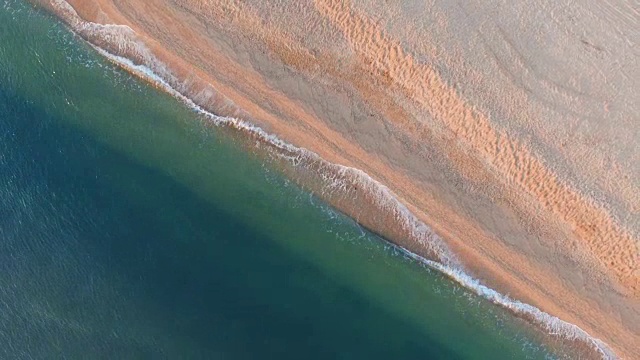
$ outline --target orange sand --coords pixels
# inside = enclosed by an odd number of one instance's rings
[[[468,270],[490,286],[577,325],[607,343],[623,358],[640,358],[640,120],[640,10],[624,0],[595,2],[577,1],[568,6],[553,2],[497,1],[471,1],[461,6],[449,1],[346,1],[128,0],[70,0],[71,5],[82,19],[103,24],[127,24],[141,41],[185,83],[181,91],[212,112],[246,119],[294,144],[310,149],[329,161],[361,169],[394,191],[413,213],[443,237]],[[85,38],[118,54],[143,61],[135,50],[80,31]],[[374,230],[386,233],[368,214],[351,208],[343,201],[335,204]],[[422,245],[390,237],[413,252],[428,255]],[[55,0],[37,0],[48,7]]]

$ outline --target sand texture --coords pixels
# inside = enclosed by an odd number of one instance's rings
[[[640,5],[634,0],[573,1],[475,0],[461,2],[448,0],[395,1],[191,0],[71,0],[64,11],[59,0],[38,0],[51,7],[73,26],[74,16],[96,23],[128,26],[75,29],[92,43],[142,63],[149,60],[130,41],[144,47],[164,64],[180,91],[213,113],[242,118],[295,145],[309,149],[330,162],[360,169],[393,191],[408,209],[441,236],[466,269],[491,287],[577,325],[608,344],[622,358],[640,358]],[[385,234],[385,221],[376,221],[375,213],[358,210],[336,200],[335,205],[376,231]],[[424,246],[390,234],[391,239],[418,254],[430,256]]]

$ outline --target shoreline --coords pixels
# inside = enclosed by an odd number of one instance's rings
[[[398,206],[404,217],[417,228],[421,229],[424,235],[415,237],[419,239],[428,238],[429,242],[424,244],[437,248],[431,254],[439,260],[435,261],[412,252],[398,244],[388,240],[389,244],[410,258],[431,269],[435,270],[479,296],[511,312],[515,316],[521,317],[531,324],[545,331],[547,335],[560,337],[559,341],[576,341],[588,346],[588,353],[593,350],[605,359],[613,359],[617,357],[608,346],[599,339],[593,337],[579,327],[548,314],[535,307],[510,298],[486,286],[466,273],[452,253],[441,244],[441,239],[410,213],[387,187],[379,183],[360,170],[326,162],[313,152],[287,143],[255,126],[234,118],[222,118],[205,110],[177,91],[146,67],[134,64],[129,60],[110,53],[98,47],[93,47],[104,57],[136,76],[157,86],[200,114],[211,120],[218,127],[236,130],[254,138],[260,139],[265,144],[287,153],[300,153],[302,158],[310,158],[328,167],[338,167],[338,173],[353,175],[360,178],[360,181],[333,180],[331,185],[323,187],[339,191],[341,196],[350,191],[344,188],[355,183],[359,185],[368,184],[382,195],[374,196],[381,201]],[[300,165],[298,157],[291,158],[280,153],[274,154],[296,167]],[[320,194],[321,199],[328,196]],[[336,181],[341,184],[336,187]]]
[[[368,201],[366,189],[356,187],[345,189],[348,185],[361,184],[353,181],[340,183],[340,181],[336,182],[336,178],[330,179],[324,179],[315,185],[312,177],[318,175],[317,169],[306,175],[300,175],[293,172],[289,174],[304,184],[309,184],[309,188],[313,190],[316,185],[320,190],[326,187],[326,183],[333,183],[339,190],[336,197],[330,193],[326,193],[321,196],[339,210],[343,211],[365,226],[381,234],[385,237],[394,240],[396,245],[417,257],[425,259],[423,256],[434,258],[441,255],[445,264],[443,268],[439,263],[427,264],[455,280],[480,295],[504,307],[509,308],[515,312],[520,311],[530,315],[535,319],[543,322],[547,331],[553,333],[558,330],[551,325],[558,321],[540,320],[540,317],[544,318],[546,314],[533,314],[539,308],[562,319],[568,319],[570,323],[566,323],[561,320],[560,327],[566,329],[575,326],[578,334],[589,336],[585,333],[581,334],[583,327],[591,334],[601,338],[600,334],[607,328],[614,330],[607,336],[614,339],[621,334],[626,338],[625,345],[604,340],[611,345],[619,355],[632,357],[634,349],[630,347],[638,336],[624,327],[615,329],[616,323],[615,319],[609,319],[611,322],[604,325],[599,331],[593,329],[594,325],[588,322],[583,326],[585,320],[567,311],[567,308],[549,301],[549,297],[553,297],[554,293],[564,293],[566,298],[567,290],[562,288],[562,284],[552,287],[547,296],[532,292],[530,285],[527,281],[512,281],[519,276],[505,276],[504,264],[495,264],[495,259],[487,259],[481,260],[483,253],[473,253],[472,249],[462,246],[459,239],[457,243],[455,239],[460,237],[451,232],[451,227],[443,226],[425,211],[420,209],[430,209],[414,199],[416,195],[412,193],[417,184],[411,184],[412,179],[402,174],[389,175],[379,171],[374,173],[376,175],[368,180],[375,191],[381,191],[392,200],[383,197],[384,201],[376,204],[378,197],[371,195]],[[78,27],[78,22],[74,28],[73,21],[67,18],[67,23],[86,40],[98,48],[106,47],[104,55],[110,54],[111,48],[115,47],[116,56],[125,56],[111,59],[116,62],[120,61],[120,65],[125,67],[130,66],[129,71],[142,71],[143,76],[151,77],[158,76],[156,81],[161,80],[160,84],[155,83],[170,93],[174,91],[173,95],[189,105],[192,105],[210,118],[218,117],[201,105],[204,104],[215,109],[222,109],[221,114],[244,119],[253,125],[247,126],[245,121],[230,122],[231,126],[239,129],[244,127],[252,136],[270,142],[270,146],[284,148],[287,153],[295,154],[307,146],[299,147],[307,141],[311,146],[308,151],[319,158],[311,160],[328,163],[315,166],[341,166],[344,171],[342,175],[343,179],[350,176],[359,177],[368,177],[367,173],[361,170],[362,173],[351,174],[349,169],[368,168],[360,165],[368,164],[367,158],[371,159],[371,156],[362,156],[362,160],[353,159],[340,154],[340,150],[330,149],[318,152],[318,148],[322,148],[322,142],[308,137],[300,137],[297,142],[292,142],[289,137],[293,134],[300,134],[300,131],[279,131],[276,122],[262,122],[250,116],[241,116],[251,113],[256,113],[255,108],[249,112],[230,101],[223,95],[224,91],[217,91],[211,84],[204,75],[204,71],[197,69],[188,75],[183,76],[187,70],[183,64],[173,64],[164,60],[157,52],[157,48],[153,47],[146,49],[153,58],[160,56],[158,59],[145,58],[146,54],[142,54],[131,44],[147,44],[147,39],[139,40],[137,30],[125,30],[124,34],[120,32],[127,27],[110,26],[104,27],[107,32],[90,34],[89,33],[101,26],[95,25],[85,25]],[[476,277],[488,282],[492,288],[497,288],[499,293],[485,287],[478,291],[479,282],[465,273],[456,273],[455,268],[446,265],[457,263],[456,257],[460,257],[465,269],[469,270]],[[406,220],[406,215],[418,228],[425,225],[424,233],[417,236],[407,236],[407,225],[400,225],[399,229],[395,226],[385,226],[381,224],[397,223],[400,218]],[[357,209],[358,205],[349,204],[349,190],[364,198],[365,203],[369,203],[369,210]],[[524,303],[510,301],[512,299],[499,294],[508,293],[515,294],[514,296],[534,305],[525,310],[510,308],[509,304],[519,304],[516,308]],[[336,134],[329,128],[322,128],[320,124],[308,122],[304,130],[321,129],[320,134]],[[136,69],[134,63],[128,64],[122,62],[130,56],[135,62],[145,66],[151,66],[150,73],[144,74],[143,68]],[[535,267],[536,264],[526,264],[536,275],[532,278],[540,280],[539,276],[548,273]],[[446,240],[441,244],[437,243],[435,251],[428,247],[435,241],[440,241],[440,237],[431,231],[428,227],[432,228]],[[514,259],[514,257],[527,258],[507,246],[503,251],[510,251],[508,259]],[[387,210],[390,215],[380,221],[376,214],[380,209]],[[384,162],[378,161],[374,163],[379,168],[390,169]],[[440,218],[453,214],[453,210],[444,209]],[[575,294],[572,299],[570,290],[567,302],[571,304],[578,300]],[[637,306],[636,300],[632,296],[630,306],[632,312]],[[396,207],[391,206],[391,211],[388,211],[388,201],[397,201]],[[594,303],[590,301],[585,301],[578,307],[585,310],[585,304]],[[283,120],[278,125],[284,127],[292,125]],[[599,309],[591,304],[591,309],[601,312],[605,309]],[[390,184],[397,184],[390,189],[381,183]],[[431,240],[422,242],[415,240],[424,237]],[[65,14],[61,14],[58,8],[57,14],[65,20]],[[526,273],[527,267],[520,269],[519,273]],[[162,66],[158,75],[158,69],[153,69],[153,66]],[[300,158],[293,156],[294,161],[300,162]],[[361,149],[359,154],[365,154],[368,152]],[[176,84],[185,86],[185,89],[180,89]],[[277,138],[268,134],[270,133],[277,134]],[[596,278],[597,282],[602,282],[602,278]],[[135,36],[135,40],[132,40],[129,36]],[[447,248],[453,249],[449,254]],[[104,37],[105,33],[112,35]],[[465,219],[455,219],[461,222]],[[146,64],[150,61],[157,63]],[[95,29],[88,29],[93,26]],[[308,167],[313,168],[314,164]],[[403,217],[398,214],[405,214]],[[97,37],[92,40],[92,36]],[[141,72],[136,75],[141,76]],[[456,223],[452,221],[450,225]],[[518,271],[513,271],[518,275]],[[602,316],[606,316],[606,311]],[[633,316],[629,321],[633,321]]]

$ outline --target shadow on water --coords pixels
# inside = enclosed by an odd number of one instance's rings
[[[205,201],[163,173],[135,162],[29,104],[26,100],[13,97],[4,90],[1,127],[4,157],[2,177],[12,178],[6,191],[17,196],[2,201],[0,234],[9,240],[0,245],[4,270],[20,272],[16,258],[35,262],[31,282],[47,285],[37,297],[43,298],[51,316],[59,319],[27,325],[36,328],[15,330],[32,332],[31,338],[7,332],[7,328],[27,324],[5,313],[4,341],[13,342],[15,347],[28,346],[15,341],[30,341],[28,345],[36,355],[53,350],[82,357],[146,357],[169,356],[263,358],[456,358],[456,354],[427,337],[420,329],[394,316],[270,239],[254,225],[232,214],[219,204]],[[19,205],[26,193],[39,197],[27,208]],[[83,331],[68,331],[71,323]]]

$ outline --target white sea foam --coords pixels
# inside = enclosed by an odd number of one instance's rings
[[[427,259],[397,245],[407,256],[440,272],[474,293],[535,323],[552,335],[571,340],[581,341],[591,346],[605,359],[617,359],[616,355],[604,342],[591,336],[578,326],[555,317],[533,306],[513,299],[486,286],[466,272],[441,238],[415,216],[398,198],[390,189],[371,177],[362,170],[328,162],[312,151],[290,144],[254,125],[238,118],[218,116],[206,110],[184,94],[188,92],[188,84],[179,80],[166,65],[159,61],[145,45],[137,39],[134,31],[127,26],[98,24],[82,20],[71,6],[63,0],[50,0],[59,13],[76,32],[86,37],[97,37],[115,47],[119,53],[134,53],[142,63],[137,65],[132,60],[112,53],[98,46],[91,44],[100,54],[132,73],[154,84],[178,99],[198,113],[203,115],[219,126],[225,126],[245,131],[251,136],[281,151],[278,155],[295,166],[316,163],[332,170],[331,173],[318,173],[325,183],[327,191],[346,191],[350,186],[357,185],[371,194],[377,207],[392,214],[406,232],[437,257],[437,261]]]

